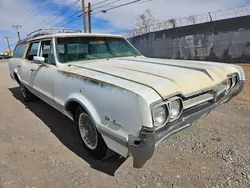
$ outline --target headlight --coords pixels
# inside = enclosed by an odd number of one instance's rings
[[[166,105],[163,105],[155,108],[153,113],[154,125],[156,126],[160,126],[164,124],[167,120],[168,116],[167,108]]]
[[[181,113],[183,109],[183,106],[182,101],[179,97],[178,99],[176,99],[170,102],[169,105],[169,116],[171,119],[175,119],[178,118]]]

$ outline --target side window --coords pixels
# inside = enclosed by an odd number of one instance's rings
[[[65,47],[66,45],[61,44],[57,44],[56,48],[57,46],[57,52],[59,61],[62,63],[66,62],[65,61],[65,56],[67,47],[66,49]]]
[[[14,51],[13,58],[22,58],[24,54],[27,44],[25,43],[23,44],[18,44],[15,49]]]
[[[45,63],[50,64],[55,64],[54,55],[52,45],[52,41],[50,40],[48,41],[43,41],[41,42],[41,46],[39,55],[45,58]]]
[[[39,42],[33,42],[35,43],[31,43],[28,50],[26,58],[27,59],[31,61],[32,61],[34,56],[38,56],[37,55],[38,50]]]

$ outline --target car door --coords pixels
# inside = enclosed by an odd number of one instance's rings
[[[35,67],[31,67],[34,69],[32,73],[31,80],[31,84],[34,91],[37,96],[38,96],[46,102],[53,106],[55,105],[54,102],[53,98],[54,98],[53,92],[54,86],[54,76],[55,76],[57,72],[57,68],[55,64],[55,62],[53,50],[53,41],[51,40],[44,40],[40,42],[38,56],[42,57],[46,60],[42,63],[34,63]]]
[[[37,40],[36,42],[32,42],[30,43],[26,54],[24,59],[21,60],[21,63],[18,68],[18,72],[20,76],[20,80],[32,93],[32,81],[31,79],[33,71],[36,66],[34,65],[33,58],[35,56],[37,56],[38,52],[39,43]]]

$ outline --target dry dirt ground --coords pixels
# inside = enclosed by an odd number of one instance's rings
[[[211,187],[220,188],[224,187],[241,188],[250,188],[250,81],[250,65],[243,66],[247,75],[247,81],[243,93],[228,104],[222,105],[199,123],[171,137],[160,145],[152,159],[147,163],[143,169],[132,169],[132,158],[126,160],[115,156],[104,162],[97,162],[91,159],[81,146],[76,127],[72,122],[51,107],[40,101],[29,103],[23,101],[17,84],[9,78],[7,64],[0,62],[0,184],[1,188],[25,187],[29,188],[36,187],[52,188],[93,187],[117,188],[126,187],[130,188],[155,187],[178,188]]]

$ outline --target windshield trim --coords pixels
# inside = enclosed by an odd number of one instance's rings
[[[99,59],[85,60],[80,60],[72,61],[65,63],[61,63],[58,61],[61,65],[68,65],[80,63],[87,63],[101,61],[107,61],[112,59],[112,60],[116,59],[127,58],[136,57],[134,58],[139,57],[145,57],[142,55],[138,55],[140,56],[132,56],[118,57],[104,58]]]
[[[128,40],[123,37],[113,37],[93,36],[75,36],[65,37],[61,36],[59,37],[55,37],[54,39],[55,49],[54,49],[56,53],[55,54],[56,58],[58,63],[63,65],[66,64],[71,64],[77,62],[86,62],[93,61],[113,59],[122,58],[130,57],[134,57],[143,56]],[[128,45],[131,49],[133,49],[136,55],[120,56],[116,56],[104,58],[88,59],[77,60],[69,61],[64,63],[59,61],[59,55],[57,47],[58,43],[58,39],[63,38],[92,38],[92,37],[108,39],[123,39]]]

